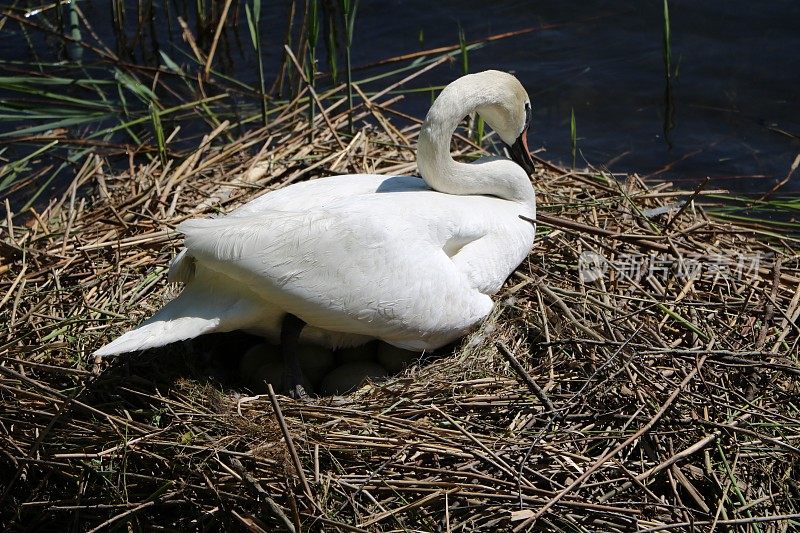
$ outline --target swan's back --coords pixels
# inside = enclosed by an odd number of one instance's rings
[[[276,211],[285,211],[296,212],[312,210],[346,198],[379,192],[396,192],[429,190],[426,184],[421,178],[409,176],[385,176],[366,174],[356,174],[326,177],[298,183],[268,192],[250,201],[231,212],[227,217],[240,217],[261,216]]]

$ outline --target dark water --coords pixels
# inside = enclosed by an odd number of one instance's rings
[[[587,162],[621,172],[633,172],[678,182],[711,176],[717,185],[743,192],[764,191],[786,176],[794,159],[800,152],[800,1],[670,1],[673,64],[679,71],[673,83],[674,127],[665,140],[665,79],[662,52],[662,1],[613,2],[596,0],[570,3],[556,0],[495,2],[490,9],[485,1],[432,1],[364,3],[355,48],[359,62],[406,51],[423,28],[426,47],[457,42],[457,23],[463,27],[468,40],[508,31],[551,24],[559,27],[495,42],[469,54],[470,70],[496,68],[514,71],[533,97],[535,119],[529,145],[545,147],[545,157],[570,163],[570,113],[574,109],[580,154]],[[460,71],[459,63],[426,75],[425,83],[445,83]],[[800,192],[800,172],[783,190]],[[423,99],[415,103],[420,113],[430,102]]]
[[[662,52],[663,3],[659,0],[620,2],[593,0],[572,3],[555,0],[494,2],[453,0],[361,1],[353,46],[353,66],[365,65],[390,56],[456,43],[460,24],[469,42],[496,34],[529,28],[546,28],[492,43],[468,54],[471,72],[491,68],[514,71],[531,94],[534,105],[534,124],[529,146],[544,148],[543,157],[570,164],[570,115],[574,109],[577,127],[578,167],[588,163],[618,172],[636,172],[653,180],[669,180],[687,186],[708,175],[714,184],[741,193],[763,193],[786,176],[800,149],[800,4],[797,0],[752,1],[670,1],[673,69],[671,108],[667,104],[665,74]],[[240,17],[239,34],[227,39],[218,56],[231,76],[255,85],[257,71],[244,20],[243,1],[238,3]],[[266,73],[273,73],[282,49],[286,2],[264,2]],[[445,84],[463,72],[459,59],[413,80],[406,88],[423,88]],[[112,42],[109,3],[89,0],[80,4],[103,39]],[[160,22],[156,28],[159,46],[179,62],[186,62],[175,47],[186,49],[175,22],[173,29]],[[0,58],[7,60],[30,54],[24,40],[5,26],[0,43]],[[407,94],[400,108],[423,117],[431,100],[430,90]],[[800,171],[781,192],[800,193]],[[363,86],[369,91],[383,88],[385,80]],[[173,17],[186,2],[170,2]],[[355,79],[375,72],[357,71]],[[156,4],[158,13],[165,13],[164,5]]]

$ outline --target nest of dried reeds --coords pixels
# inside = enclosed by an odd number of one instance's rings
[[[254,396],[244,387],[204,377],[193,354],[179,349],[104,361],[86,359],[92,351],[151,312],[166,299],[166,267],[181,241],[171,228],[183,219],[225,212],[268,189],[339,172],[411,173],[419,121],[392,110],[380,94],[358,110],[371,124],[347,136],[343,94],[321,95],[330,105],[309,125],[299,98],[269,125],[231,143],[216,145],[212,133],[184,161],[152,164],[109,176],[101,162],[84,166],[63,198],[15,228],[9,215],[2,247],[2,341],[0,371],[0,521],[13,529],[202,529],[390,531],[557,530],[584,531],[741,530],[788,531],[800,521],[800,418],[798,349],[800,270],[792,242],[712,219],[697,204],[697,192],[647,186],[635,176],[621,182],[600,171],[568,171],[543,163],[535,180],[540,200],[540,235],[530,255],[497,296],[497,311],[452,353],[345,396],[300,402],[272,395]],[[456,152],[465,157],[479,150],[463,137],[456,140]]]

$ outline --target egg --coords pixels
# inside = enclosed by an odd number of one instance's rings
[[[261,343],[253,346],[244,353],[239,365],[239,371],[242,381],[250,382],[257,371],[263,366],[269,363],[280,362],[281,358],[279,347],[266,343]]]
[[[344,364],[333,370],[325,376],[320,385],[320,393],[324,395],[343,394],[356,389],[368,378],[375,379],[387,376],[388,374],[385,368],[376,363],[367,361],[358,361]]]
[[[303,344],[298,346],[297,354],[299,359],[301,368],[306,378],[313,384],[318,385],[326,374],[335,366],[335,357],[331,350],[321,346],[315,345],[307,345]]]
[[[264,365],[258,369],[252,377],[251,382],[254,392],[262,394],[267,393],[267,383],[271,384],[275,392],[279,393],[283,392],[283,385],[282,383],[284,371],[284,365],[282,361],[275,361]],[[311,394],[316,390],[313,385],[305,375],[302,384],[306,393]]]
[[[337,359],[341,364],[362,361],[371,361],[375,359],[378,343],[376,340],[362,345],[338,349],[336,352]]]
[[[272,361],[261,366],[250,376],[249,381],[255,393],[267,393],[267,383],[271,384],[274,391],[281,392],[284,366],[282,361]]]
[[[402,349],[386,343],[382,342],[378,345],[377,354],[377,361],[389,372],[393,374],[399,372],[414,362],[420,357],[421,353]]]

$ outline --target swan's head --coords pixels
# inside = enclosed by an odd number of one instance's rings
[[[534,163],[528,149],[527,140],[527,133],[532,121],[532,108],[530,98],[522,85],[517,78],[510,74],[499,71],[491,70],[474,74],[476,85],[480,86],[487,96],[490,103],[479,106],[476,111],[498,135],[506,146],[512,159],[530,175],[534,172]]]

